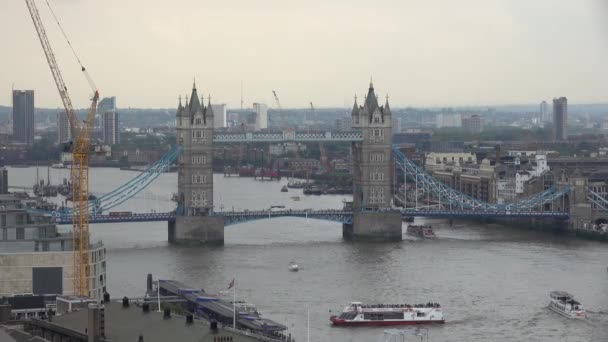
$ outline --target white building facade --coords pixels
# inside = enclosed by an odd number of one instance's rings
[[[227,119],[226,104],[211,104],[211,107],[214,114],[214,128],[222,128],[227,127]]]
[[[268,109],[267,105],[262,103],[253,103],[253,109],[255,113],[255,131],[259,131],[268,128],[268,112],[267,114]]]

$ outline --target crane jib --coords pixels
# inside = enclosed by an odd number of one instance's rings
[[[72,131],[75,140],[72,146],[72,161],[71,176],[73,187],[73,270],[73,291],[76,296],[90,296],[89,289],[89,282],[90,270],[89,263],[90,253],[88,200],[89,196],[88,177],[90,145],[90,130],[95,114],[99,93],[96,89],[92,79],[82,64],[50,5],[48,1],[46,2],[51,12],[80,65],[81,69],[94,91],[94,95],[85,120],[82,124],[78,121],[64,81],[49,41],[37,7],[34,0],[25,0],[28,9],[54,80],[66,112]]]

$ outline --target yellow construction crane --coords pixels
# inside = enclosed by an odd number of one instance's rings
[[[43,25],[36,5],[34,0],[25,0],[52,74],[67,114],[71,129],[73,139],[72,150],[72,164],[71,171],[73,208],[72,212],[73,224],[73,291],[76,296],[89,296],[89,278],[90,274],[89,263],[90,246],[89,235],[89,209],[88,202],[89,198],[88,177],[91,126],[94,120],[99,94],[90,76],[82,64],[47,0],[47,5],[67,41],[90,85],[94,94],[85,120],[81,123],[77,118],[65,84]]]
[[[284,127],[282,128],[287,128],[286,122],[286,118],[283,112],[281,104],[275,90],[272,90],[273,94],[277,107],[278,112],[281,122],[281,123]]]

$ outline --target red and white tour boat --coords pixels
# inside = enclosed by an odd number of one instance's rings
[[[409,235],[418,237],[423,238],[435,238],[436,236],[432,228],[432,226],[428,225],[408,225],[407,230],[407,234]]]
[[[434,323],[444,323],[443,312],[439,303],[432,303],[411,305],[407,304],[386,304],[366,305],[360,302],[351,302],[342,312],[339,316],[331,316],[330,320],[334,326],[375,326],[398,325],[423,324]]]

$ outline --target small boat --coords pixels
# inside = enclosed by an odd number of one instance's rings
[[[281,189],[281,192],[288,192],[288,188],[285,184]]]
[[[407,230],[407,234],[413,236],[415,236],[421,238],[436,238],[436,236],[433,231],[432,227],[429,225],[408,225]]]
[[[574,296],[564,291],[551,291],[550,294],[550,299],[549,308],[554,311],[565,317],[569,318],[578,319],[582,319],[586,317],[586,313],[584,308],[581,303],[574,299]]]
[[[334,326],[377,326],[400,325],[426,324],[431,323],[445,323],[441,306],[437,303],[417,304],[413,305],[407,304],[384,304],[366,305],[360,302],[351,302],[342,312],[339,316],[331,316],[330,320]]]
[[[57,164],[53,164],[52,163],[51,168],[57,169],[61,169],[66,168],[64,164],[62,163],[55,163]]]
[[[290,198],[294,201],[300,201],[300,197],[298,196],[294,196]]]
[[[289,271],[296,272],[300,269],[299,268],[298,264],[292,261],[292,262],[289,263],[288,268]]]

